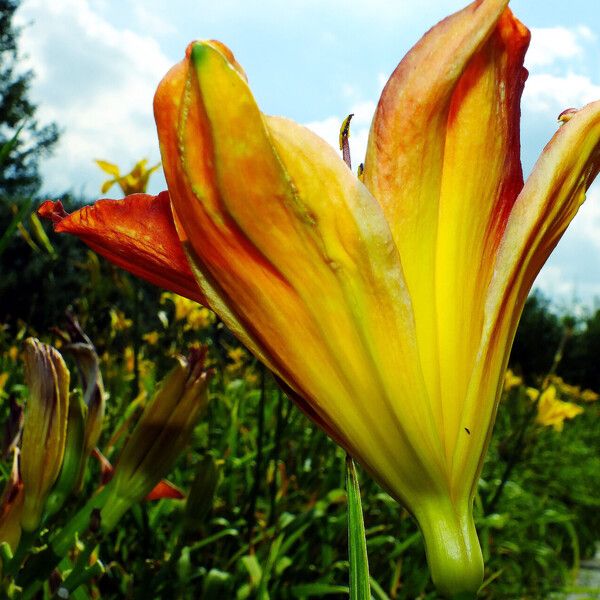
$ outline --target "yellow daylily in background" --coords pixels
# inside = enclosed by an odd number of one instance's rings
[[[590,389],[585,389],[581,392],[580,396],[581,400],[585,401],[586,402],[593,402],[597,401],[600,397],[600,395],[596,392]]]
[[[129,173],[121,175],[119,167],[115,164],[96,158],[95,162],[104,172],[112,176],[112,178],[104,182],[101,187],[101,193],[106,193],[113,185],[118,184],[125,195],[145,192],[151,175],[161,167],[160,162],[147,169],[148,159],[143,159],[137,162]]]
[[[557,396],[557,391],[555,386],[551,385],[547,389],[543,391],[539,399],[538,406],[538,412],[536,418],[536,423],[545,426],[553,426],[555,430],[559,432],[563,430],[565,419],[571,419],[584,412],[583,408],[575,403],[562,401]]]
[[[530,34],[507,7],[507,0],[478,0],[431,29],[403,59],[383,90],[373,121],[361,180],[354,176],[334,149],[309,130],[286,119],[261,114],[241,68],[227,48],[214,40],[191,43],[184,59],[162,80],[155,97],[155,112],[168,191],[156,197],[137,195],[122,201],[100,201],[67,217],[59,203],[46,203],[40,211],[54,221],[56,230],[73,233],[116,263],[156,283],[208,305],[278,378],[303,410],[415,515],[423,532],[433,580],[443,594],[476,591],[483,577],[482,557],[472,518],[472,502],[494,419],[515,329],[532,282],[575,213],[600,166],[600,102],[571,113],[544,151],[524,186],[519,155],[519,105],[526,74],[522,65]]]
[[[504,376],[504,381],[503,388],[505,392],[507,392],[518,386],[522,385],[523,381],[522,377],[515,374],[511,369],[507,369]]]

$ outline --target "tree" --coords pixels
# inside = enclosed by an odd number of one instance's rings
[[[12,22],[20,0],[0,0],[0,147],[13,138],[18,129],[22,127],[16,144],[0,170],[0,197],[32,196],[40,189],[41,181],[39,170],[39,159],[50,152],[60,136],[56,124],[39,125],[35,117],[37,106],[28,99],[28,92],[33,76],[33,71],[20,71],[18,67],[18,54],[17,41],[20,31]]]
[[[541,376],[546,374],[552,366],[555,354],[558,349],[564,330],[560,318],[550,309],[550,300],[542,295],[539,291],[535,290],[527,299],[517,331],[511,354],[510,364],[533,383],[535,376]]]

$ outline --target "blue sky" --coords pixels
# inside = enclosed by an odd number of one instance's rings
[[[355,163],[362,159],[372,112],[383,84],[403,55],[422,34],[437,21],[465,4],[460,0],[222,0],[218,2],[183,0],[23,0],[16,17],[23,26],[21,49],[36,74],[31,97],[40,104],[40,118],[57,121],[64,134],[55,155],[44,162],[45,194],[54,198],[69,188],[94,199],[104,178],[92,160],[101,157],[127,167],[143,156],[158,162],[159,154],[151,108],[154,89],[168,68],[181,58],[189,40],[216,37],[230,46],[245,69],[260,106],[267,113],[285,115],[314,129],[333,144],[342,118],[350,112],[355,112],[351,141]],[[513,0],[510,7],[532,31],[532,44],[526,63],[531,72],[523,99],[522,156],[526,174],[531,168],[541,150],[556,129],[556,117],[564,108],[580,106],[600,97],[600,6],[597,0]],[[590,305],[600,296],[600,181],[590,191],[587,201],[535,284],[561,305],[577,301]],[[156,176],[151,191],[159,192],[165,181]]]

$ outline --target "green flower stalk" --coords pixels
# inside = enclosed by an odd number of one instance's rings
[[[21,525],[24,531],[30,532],[35,530],[39,525],[48,495],[58,477],[62,464],[66,439],[68,411],[70,374],[60,353],[49,345],[44,344],[33,338],[28,338],[25,343],[25,377],[30,393],[25,407],[24,428],[21,449],[21,474],[25,491],[24,504]]]
[[[177,357],[178,364],[164,379],[160,388],[146,409],[122,451],[112,479],[108,485],[107,499],[101,510],[101,522],[103,531],[110,531],[131,506],[143,500],[172,467],[175,461],[189,441],[198,418],[208,402],[207,390],[209,375],[204,366],[205,351],[194,350],[188,359]]]

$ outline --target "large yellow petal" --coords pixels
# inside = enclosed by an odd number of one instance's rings
[[[508,0],[479,0],[433,27],[400,62],[382,93],[371,128],[364,171],[365,184],[382,205],[401,255],[408,288],[413,301],[420,354],[429,393],[434,400],[440,433],[451,432],[452,440],[444,442],[451,450],[456,432],[455,407],[459,384],[465,377],[463,372],[453,374],[456,358],[442,374],[439,365],[454,353],[464,351],[458,344],[464,332],[457,339],[453,333],[460,328],[460,313],[469,318],[469,304],[462,306],[464,274],[454,267],[455,261],[469,255],[465,269],[473,265],[473,235],[460,233],[465,239],[456,243],[457,231],[466,225],[473,231],[477,229],[502,186],[498,165],[504,162],[507,145],[514,142],[515,126],[511,123],[508,132],[502,125],[502,117],[514,110],[513,95],[507,81],[514,69],[505,65],[514,59],[506,57],[503,33],[498,25]],[[493,153],[491,173],[480,166],[482,148]],[[438,331],[447,326],[443,319],[449,319],[447,332],[440,341]],[[501,134],[496,146],[487,136]],[[438,262],[445,252],[450,254],[438,268]],[[459,287],[459,296],[445,296]],[[449,315],[445,309],[450,302],[455,304]],[[478,272],[470,273],[469,282],[477,278]],[[455,396],[450,402],[445,401],[444,394]],[[505,95],[500,97],[500,84],[504,85]],[[512,167],[509,171],[511,177],[519,174]],[[468,338],[464,343],[471,348],[474,342]],[[452,272],[443,272],[449,263]],[[453,421],[446,426],[443,421],[448,418]]]
[[[465,437],[466,429],[481,428],[481,420],[460,424],[462,409],[474,365],[482,331],[485,298],[492,272],[496,250],[514,202],[523,185],[519,141],[520,99],[526,75],[522,60],[529,41],[529,33],[507,9],[500,18],[495,29],[480,50],[472,57],[453,94],[448,120],[440,196],[435,275],[441,405],[443,413],[448,459],[452,455],[458,436]]]
[[[381,208],[330,147],[312,133],[283,119],[263,118],[244,80],[212,44],[194,44],[175,124],[173,118],[158,123],[162,147],[179,149],[179,164],[162,155],[173,205],[190,251],[200,273],[201,287],[208,282],[243,329],[241,338],[255,344],[283,380],[311,406],[336,439],[360,459],[395,496],[406,498],[411,507],[417,490],[443,489],[445,485],[441,448],[419,366],[410,302],[403,280],[399,259]],[[165,105],[159,89],[157,107]]]

